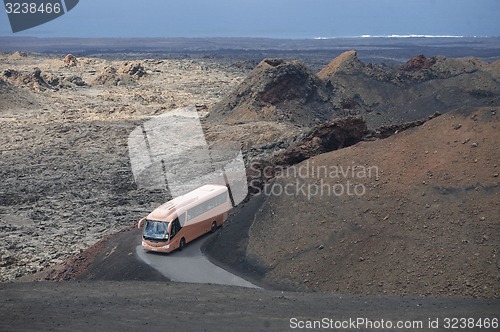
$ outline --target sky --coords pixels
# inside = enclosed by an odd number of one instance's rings
[[[12,33],[5,10],[0,10],[0,36],[69,37],[87,37],[91,38],[122,37],[154,38],[159,37],[238,37],[301,38],[397,35],[500,36],[500,0],[141,0],[80,0],[79,4],[71,11],[52,21],[22,32]]]

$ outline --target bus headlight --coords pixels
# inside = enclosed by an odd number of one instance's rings
[[[161,248],[165,249],[169,249],[170,245],[166,245]]]
[[[145,241],[142,241],[142,245],[143,247],[147,245]]]

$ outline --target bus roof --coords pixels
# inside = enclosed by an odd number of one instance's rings
[[[190,208],[218,195],[228,190],[226,186],[220,185],[205,185],[181,196],[175,198],[163,204],[150,213],[147,217],[147,219],[151,220],[169,222],[173,220]]]

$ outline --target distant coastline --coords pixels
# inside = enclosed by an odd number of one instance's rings
[[[473,36],[451,35],[436,35],[416,34],[400,35],[396,34],[388,35],[371,35],[367,34],[365,35],[358,36],[342,37],[314,37],[314,39],[319,40],[323,40],[343,38],[463,38],[467,37],[472,38],[491,38],[487,36]]]
[[[369,62],[381,62],[386,61],[403,62],[417,54],[424,54],[428,56],[441,55],[449,57],[475,57],[488,62],[500,59],[500,37],[435,36],[427,35],[405,35],[373,36],[364,35],[356,37],[320,37],[308,39],[282,39],[242,37],[200,38],[52,38],[0,36],[0,52],[6,53],[18,51],[48,54],[65,54],[70,53],[80,56],[111,56],[141,54],[151,54],[151,57],[177,57],[188,56],[221,57],[245,56],[258,60],[267,57],[301,58],[300,54],[308,54],[317,58],[321,53],[330,59],[347,50],[354,49],[358,51],[360,59]]]

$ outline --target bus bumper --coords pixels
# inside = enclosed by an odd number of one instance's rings
[[[144,250],[158,252],[162,252],[167,253],[171,251],[172,251],[171,246],[172,245],[157,246],[159,247],[149,245],[149,244],[144,241],[142,241],[142,247]]]

